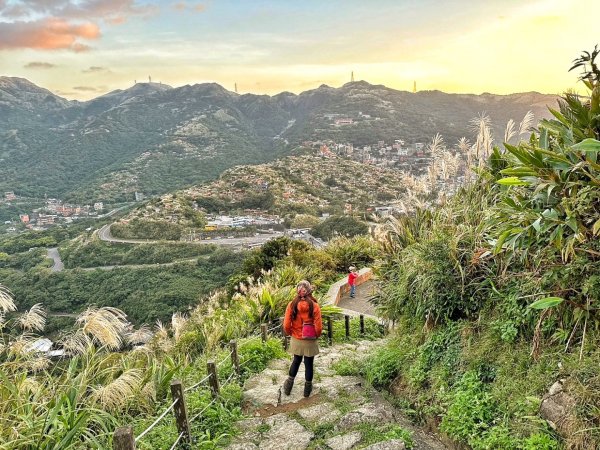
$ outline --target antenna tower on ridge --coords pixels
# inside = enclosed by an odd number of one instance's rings
[[[352,70],[351,75],[351,82],[354,82],[355,81],[354,77],[354,73]]]
[[[416,81],[415,79],[413,86],[413,93],[416,93],[417,92]]]
[[[238,90],[237,83],[234,84],[234,89],[235,93],[238,93]]]
[[[151,80],[151,76],[149,76],[149,83],[153,82]]]

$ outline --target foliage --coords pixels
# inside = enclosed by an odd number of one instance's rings
[[[347,272],[348,268],[353,265],[359,268],[367,267],[373,263],[379,254],[378,249],[372,239],[366,236],[357,236],[353,238],[338,237],[331,240],[325,248],[325,252],[332,257],[336,270],[343,273]]]
[[[328,240],[336,236],[352,237],[358,235],[365,235],[368,231],[368,226],[363,222],[358,220],[352,216],[345,215],[343,216],[332,216],[313,226],[310,231],[313,236],[326,240]]]
[[[103,242],[97,239],[86,241],[78,239],[60,248],[61,257],[66,268],[89,267],[116,265],[161,264],[189,258],[214,255],[217,247],[210,245],[193,245],[182,243],[167,243],[135,245]]]
[[[115,237],[123,239],[137,239],[158,240],[177,241],[181,239],[183,231],[183,227],[178,224],[171,223],[164,221],[152,221],[136,218],[127,224],[116,223],[111,226],[111,234]]]

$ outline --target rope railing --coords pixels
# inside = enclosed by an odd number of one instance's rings
[[[184,392],[188,392],[193,390],[195,389],[199,386],[207,381],[210,377],[210,375],[208,375],[193,385],[185,389]]]
[[[211,406],[217,401],[217,398],[215,398],[208,404],[198,413],[190,419],[188,420],[191,422],[192,422],[199,417]]]
[[[169,412],[174,408],[178,401],[178,399],[176,399],[176,400],[172,402],[170,406],[166,408],[164,412],[148,427],[139,435],[135,438],[135,442],[137,442],[142,438],[156,426],[166,415]]]
[[[176,441],[174,443],[170,448],[170,450],[174,450],[177,446],[183,437],[185,433],[183,432],[181,432],[178,437]]]
[[[249,363],[259,358],[261,354],[254,354],[240,363],[238,352],[238,342],[233,340],[228,344],[231,349],[217,364],[212,360],[207,361],[207,375],[193,385],[183,389],[182,383],[176,379],[171,382],[171,394],[173,401],[159,416],[156,420],[135,438],[132,426],[120,427],[113,433],[113,450],[136,450],[136,444],[157,426],[166,416],[172,410],[176,420],[178,437],[169,449],[173,450],[183,443],[189,444],[193,441],[190,429],[190,423],[195,421],[211,407],[223,398],[220,393],[220,389],[232,383],[236,377],[241,382],[243,370]],[[190,419],[188,417],[185,394],[194,390],[206,384],[213,397],[210,402]],[[270,327],[266,324],[261,324],[259,333],[255,331],[240,339],[244,339],[244,343],[252,342],[256,339],[261,339],[263,343],[267,342],[269,335],[276,335],[281,336],[282,321],[279,319],[279,323]],[[330,344],[333,342],[333,317],[324,318],[324,335]],[[219,384],[218,369],[229,362],[234,369],[221,385]],[[350,316],[344,316],[346,338],[350,338]],[[365,335],[364,316],[360,314],[360,334]],[[284,343],[287,349],[289,337],[285,337]]]

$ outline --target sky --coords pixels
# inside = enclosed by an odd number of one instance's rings
[[[573,59],[600,42],[599,26],[600,1],[594,0],[303,0],[163,0],[0,0],[0,75],[23,77],[66,98],[85,100],[150,79],[174,86],[215,81],[231,91],[237,83],[239,93],[275,94],[283,91],[300,92],[325,84],[337,87],[349,81],[353,71],[355,79],[403,90],[412,90],[414,80],[419,91],[435,89],[456,93],[509,93],[530,91],[557,94],[576,87],[577,73],[567,72]]]

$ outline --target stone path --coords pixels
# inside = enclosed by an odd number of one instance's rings
[[[367,281],[356,288],[356,298],[350,298],[349,293],[344,294],[341,298],[337,306],[344,309],[357,312],[358,313],[372,316],[376,316],[375,308],[368,300],[376,293],[376,283],[373,281]]]
[[[244,399],[245,409],[250,418],[238,422],[239,434],[227,449],[232,450],[344,450],[357,449],[380,450],[400,450],[406,448],[401,434],[407,432],[411,435],[414,449],[439,450],[447,448],[436,439],[414,426],[378,392],[368,386],[361,377],[336,375],[333,364],[346,356],[366,355],[374,347],[382,345],[380,340],[343,344],[321,350],[321,354],[315,358],[315,376],[313,392],[309,398],[303,398],[304,377],[302,365],[290,397],[283,394],[281,386],[287,375],[289,359],[272,361],[267,369],[247,380],[244,386]]]

